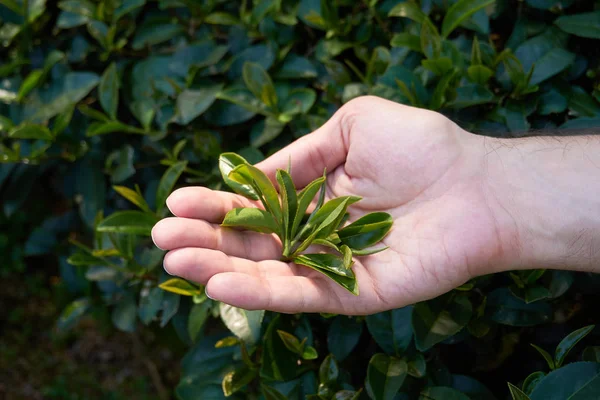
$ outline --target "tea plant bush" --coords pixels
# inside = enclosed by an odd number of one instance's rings
[[[596,1],[552,0],[479,0],[365,1],[269,0],[245,1],[199,0],[0,0],[0,257],[2,274],[26,273],[24,260],[45,254],[57,258],[62,278],[75,296],[54,327],[60,331],[72,329],[83,315],[98,307],[109,307],[114,327],[130,333],[143,323],[159,331],[170,324],[190,350],[181,362],[181,382],[174,390],[178,399],[364,399],[504,399],[511,393],[514,399],[593,399],[600,390],[600,352],[592,325],[600,282],[597,276],[557,271],[533,270],[479,278],[437,299],[366,317],[327,315],[283,315],[260,311],[249,312],[211,301],[199,285],[167,276],[160,267],[164,252],[152,245],[149,235],[153,224],[168,214],[164,200],[177,185],[202,185],[225,190],[217,164],[219,153],[233,150],[253,163],[321,125],[335,110],[355,97],[368,94],[441,112],[473,132],[502,137],[519,136],[535,129],[574,133],[600,125],[600,3]],[[539,347],[541,356],[528,343]]]

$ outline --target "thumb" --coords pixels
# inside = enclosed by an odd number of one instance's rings
[[[342,111],[340,110],[333,115],[326,123],[315,131],[300,138],[256,165],[260,169],[274,182],[277,169],[286,169],[291,162],[292,178],[297,187],[304,187],[313,180],[322,176],[325,168],[329,173],[346,161],[348,144],[344,137]]]

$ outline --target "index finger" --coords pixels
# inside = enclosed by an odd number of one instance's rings
[[[260,207],[259,203],[248,199],[242,196],[227,192],[213,190],[203,187],[186,187],[178,189],[169,196],[166,201],[167,206],[172,213],[178,217],[200,219],[213,223],[220,223],[228,212],[234,208],[255,207]]]

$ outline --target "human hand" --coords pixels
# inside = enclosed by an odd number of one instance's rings
[[[369,212],[382,211],[390,213],[394,219],[392,230],[382,242],[390,248],[379,254],[357,258],[353,268],[358,280],[360,295],[355,297],[326,277],[306,267],[276,261],[282,253],[276,236],[221,228],[219,224],[229,209],[259,205],[240,196],[199,187],[190,187],[177,190],[167,200],[168,207],[176,217],[162,220],[154,227],[152,236],[157,246],[168,251],[163,264],[169,273],[206,285],[207,294],[212,298],[246,309],[265,309],[282,312],[325,312],[345,314],[368,314],[399,307],[438,296],[487,271],[485,267],[505,262],[508,256],[511,232],[503,232],[488,201],[482,168],[483,150],[482,139],[463,130],[440,114],[410,107],[373,97],[354,99],[340,109],[323,127],[291,144],[257,166],[273,179],[277,168],[286,168],[291,157],[293,180],[299,188],[321,175],[325,166],[329,172],[326,193],[329,198],[356,194],[364,199],[349,208],[351,221]]]

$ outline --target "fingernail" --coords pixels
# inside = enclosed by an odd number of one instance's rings
[[[209,299],[214,300],[215,300],[208,292],[208,291],[205,287],[205,294]]]

